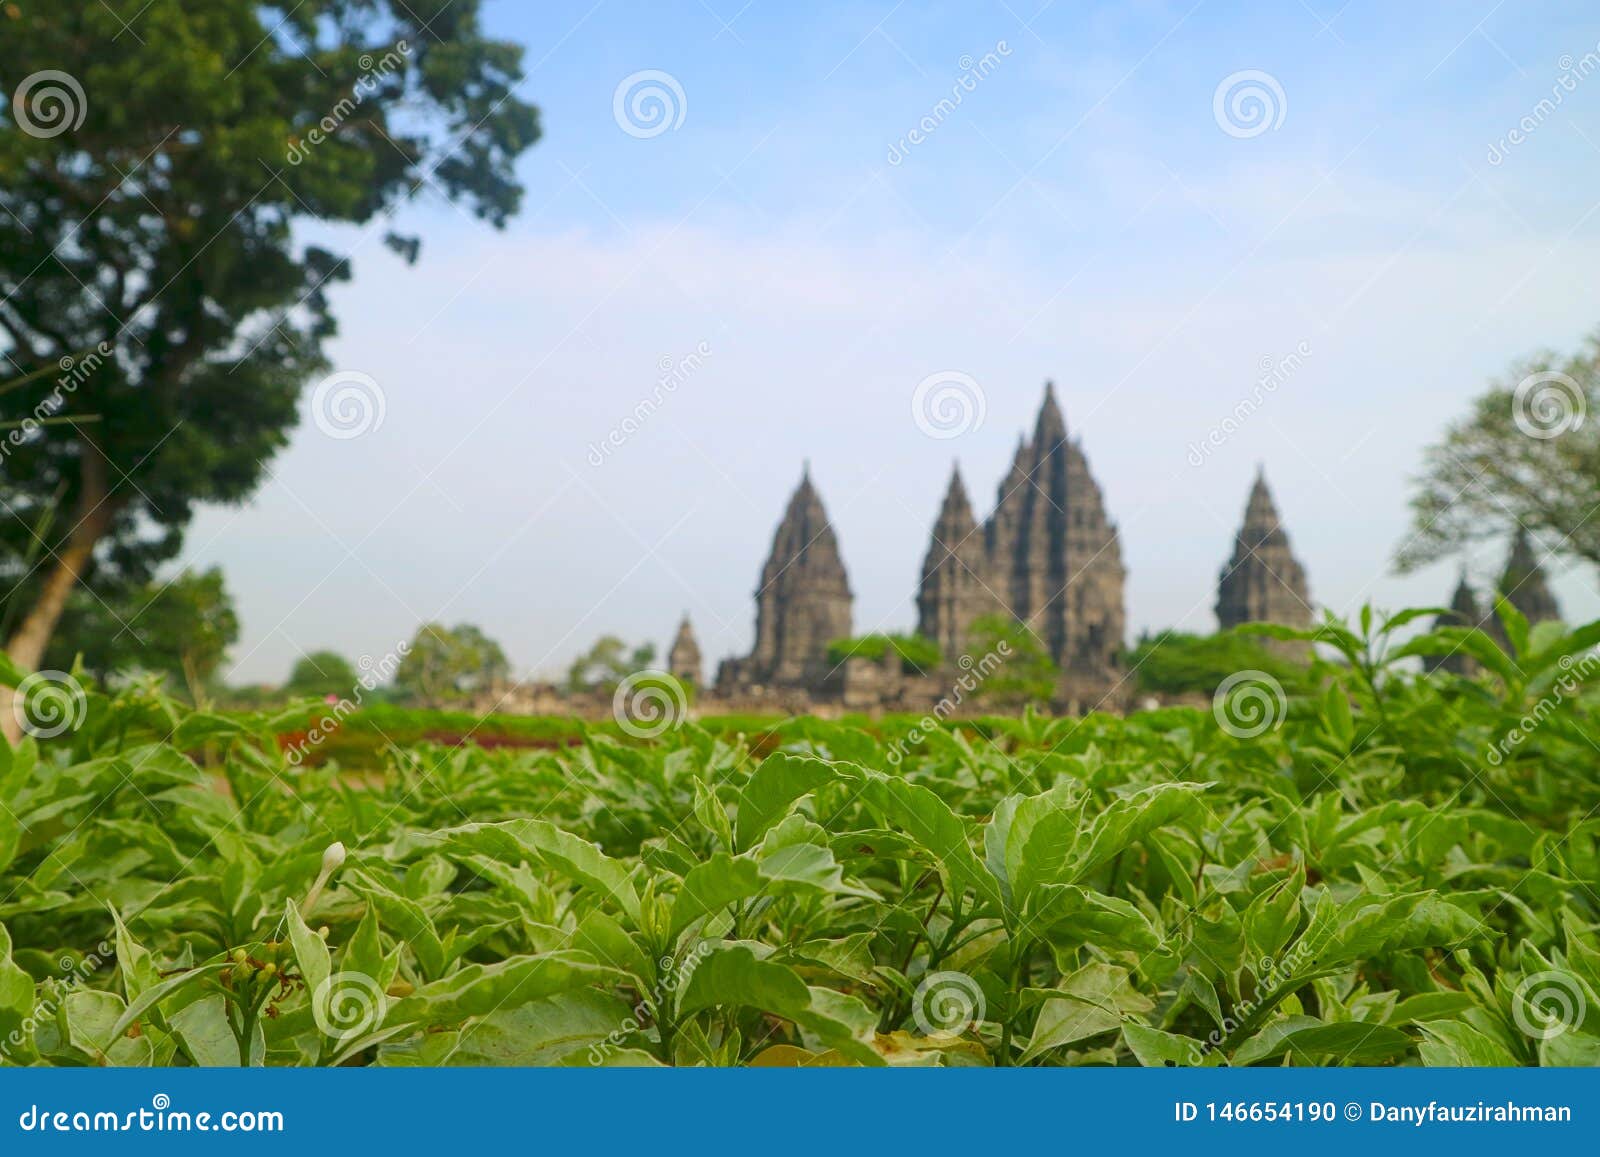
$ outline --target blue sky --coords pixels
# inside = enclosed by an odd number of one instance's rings
[[[1454,583],[1453,563],[1401,580],[1387,566],[1408,525],[1405,498],[1423,447],[1520,354],[1573,347],[1599,323],[1600,73],[1600,15],[1578,3],[986,4],[496,3],[485,7],[489,30],[527,45],[524,96],[541,106],[545,138],[524,157],[525,211],[499,234],[439,200],[420,199],[401,222],[424,236],[421,261],[408,270],[378,244],[382,226],[334,235],[354,256],[355,282],[338,292],[337,369],[369,376],[384,393],[383,424],[356,439],[329,438],[309,416],[248,507],[204,511],[191,533],[187,561],[224,566],[244,619],[233,678],[276,681],[301,652],[329,645],[352,655],[383,655],[426,618],[475,622],[504,643],[519,673],[554,673],[602,632],[665,644],[688,609],[711,661],[749,646],[755,580],[783,504],[807,457],[839,532],[861,630],[910,628],[921,554],[954,457],[982,511],[1051,377],[1122,530],[1130,629],[1211,629],[1214,588],[1258,461],[1264,464],[1318,603],[1335,609],[1441,601]],[[984,396],[984,422],[954,438],[929,438],[910,411],[918,381],[952,371],[969,376]],[[641,137],[618,126],[613,99],[623,78],[651,69],[676,81],[674,128]],[[1219,123],[1213,100],[1223,79],[1247,70],[1270,76],[1271,127]],[[1196,467],[1190,450],[1251,394],[1262,368],[1300,351],[1294,370]],[[698,364],[596,467],[590,451],[656,390],[661,364]],[[1600,616],[1592,573],[1557,572],[1569,619]],[[1469,561],[1482,577],[1499,563],[1491,550]],[[1508,147],[1507,132],[1531,115],[1536,127]],[[958,108],[937,109],[967,75]],[[903,147],[925,116],[935,127]]]

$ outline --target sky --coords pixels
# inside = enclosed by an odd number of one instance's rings
[[[502,232],[426,192],[397,222],[424,239],[410,268],[380,244],[387,225],[305,232],[352,255],[354,281],[336,291],[335,382],[306,392],[302,424],[249,504],[200,512],[183,561],[223,567],[243,621],[230,679],[278,682],[305,651],[384,656],[426,620],[475,623],[502,643],[518,675],[554,676],[603,633],[664,648],[688,611],[710,664],[750,647],[756,582],[777,521],[806,459],[834,523],[854,592],[857,632],[912,629],[920,565],[952,464],[958,460],[981,518],[1050,378],[1121,531],[1130,636],[1167,627],[1212,631],[1215,588],[1257,467],[1264,467],[1317,605],[1339,611],[1445,602],[1457,578],[1453,560],[1401,578],[1390,562],[1409,529],[1407,498],[1425,447],[1515,360],[1541,350],[1571,351],[1600,324],[1600,15],[1585,3],[1151,2],[657,3],[488,1],[485,28],[526,47],[521,96],[540,106],[545,135],[519,162],[525,206]],[[1600,617],[1593,571],[1550,564],[1569,621]],[[1480,581],[1499,569],[1497,545],[1465,560]],[[348,388],[382,404],[341,410],[332,403]],[[928,407],[946,387],[961,407]]]

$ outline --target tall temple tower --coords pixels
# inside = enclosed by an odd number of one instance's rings
[[[727,661],[719,673],[718,683],[792,685],[815,681],[827,672],[827,645],[852,634],[852,597],[833,528],[811,479],[808,463],[777,531],[755,595],[757,604],[756,642],[748,658]]]
[[[685,612],[668,655],[668,671],[675,678],[692,686],[698,686],[701,680],[702,654],[691,625],[688,613]]]
[[[1052,385],[1048,383],[1031,439],[1020,440],[992,513],[979,534],[974,533],[974,518],[958,475],[952,478],[925,560],[918,601],[920,633],[939,642],[948,661],[964,653],[972,620],[986,614],[1002,612],[1028,625],[1065,674],[1103,681],[1117,666],[1124,640],[1123,591],[1125,576],[1117,530],[1107,517],[1101,490],[1092,477],[1080,442],[1070,440]]]
[[[1243,523],[1237,533],[1233,556],[1220,573],[1216,614],[1221,628],[1225,630],[1250,622],[1266,622],[1297,626],[1307,625],[1311,618],[1310,598],[1303,566],[1292,553],[1287,533],[1283,528],[1263,472],[1259,469],[1246,506]]]

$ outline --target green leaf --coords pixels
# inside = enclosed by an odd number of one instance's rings
[[[469,964],[445,978],[428,983],[390,1007],[383,1024],[391,1026],[415,1022],[453,1025],[468,1017],[484,1015],[604,981],[612,972],[578,952],[559,952],[538,956],[517,956],[491,964]]]
[[[1120,1028],[1129,1014],[1147,1012],[1154,1004],[1132,988],[1126,969],[1101,962],[1095,962],[1085,966],[1062,981],[1058,989],[1050,991],[1038,1017],[1028,1044],[1017,1063],[1025,1064],[1052,1049]]]
[[[740,794],[735,821],[738,845],[741,850],[750,848],[770,828],[784,816],[798,799],[828,784],[854,777],[847,765],[826,761],[816,757],[777,752],[767,758],[750,777]]]
[[[307,927],[294,901],[290,898],[285,905],[285,918],[298,965],[307,990],[314,994],[322,989],[331,974],[331,955],[324,941]],[[376,974],[369,974],[376,981]]]
[[[1326,1023],[1311,1017],[1292,1016],[1268,1024],[1234,1051],[1232,1063],[1240,1066],[1258,1063],[1287,1054],[1299,1064],[1373,1064],[1401,1056],[1410,1050],[1413,1041],[1406,1033],[1385,1024],[1350,1021]]]
[[[877,1018],[862,1002],[825,989],[809,987],[789,966],[769,960],[760,960],[748,946],[736,945],[711,952],[695,967],[678,1003],[680,1016],[719,1006],[745,1006],[791,1021],[815,1035],[826,1047],[833,1048],[865,1064],[878,1065],[883,1061],[867,1043]]]

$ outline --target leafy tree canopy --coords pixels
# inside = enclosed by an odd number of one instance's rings
[[[1308,665],[1279,655],[1252,636],[1229,631],[1205,636],[1169,630],[1143,637],[1128,656],[1128,666],[1140,692],[1168,694],[1196,693],[1210,696],[1226,678],[1242,671],[1262,671],[1274,677],[1284,688],[1298,692],[1309,691]]]
[[[509,663],[501,647],[474,625],[462,624],[449,629],[438,623],[428,623],[419,628],[396,672],[394,683],[397,692],[408,701],[425,706],[443,706],[464,701],[494,688],[509,676]]]
[[[289,696],[323,698],[329,695],[348,697],[356,687],[360,677],[355,667],[348,659],[333,651],[319,650],[303,656],[294,664],[284,690]]]
[[[1003,657],[1003,662],[988,675],[972,693],[974,697],[1004,706],[1022,706],[1028,704],[1048,704],[1053,697],[1059,672],[1048,651],[1036,636],[1013,617],[1005,614],[994,614],[979,617],[971,625],[968,653],[975,659],[991,654]]]
[[[902,661],[902,669],[909,674],[929,673],[939,668],[942,657],[938,643],[919,635],[891,634],[878,633],[833,641],[828,647],[828,661],[835,666],[854,656],[880,661],[890,650],[897,652]]]
[[[630,649],[622,639],[613,635],[603,636],[586,652],[575,659],[568,671],[567,680],[568,690],[575,691],[602,689],[612,689],[630,674],[651,668],[655,662],[657,653],[654,644],[646,643]]]
[[[1449,426],[1443,439],[1426,451],[1425,468],[1412,497],[1413,530],[1396,555],[1401,571],[1411,571],[1483,540],[1510,537],[1520,525],[1554,553],[1600,565],[1600,522],[1589,517],[1600,502],[1600,337],[1598,333],[1570,358],[1548,353],[1526,359],[1477,399],[1469,415]]]
[[[0,461],[8,496],[0,520],[0,564],[8,599],[23,603],[6,648],[21,665],[35,667],[73,587],[86,574],[134,584],[176,553],[196,503],[241,501],[258,484],[266,461],[285,444],[303,382],[330,369],[323,345],[335,332],[328,290],[350,274],[348,257],[298,240],[301,221],[368,225],[353,251],[375,236],[412,259],[418,242],[387,227],[392,214],[416,196],[442,196],[498,227],[516,210],[521,193],[512,163],[539,136],[537,110],[517,97],[522,49],[482,34],[479,0],[310,0],[290,6],[241,0],[53,0],[0,5],[0,374]]]
[[[124,592],[114,592],[109,602],[86,590],[76,592],[46,655],[46,667],[69,670],[80,656],[86,669],[106,683],[119,674],[154,673],[179,681],[195,704],[204,702],[212,679],[239,634],[239,621],[220,568],[199,572],[185,571],[168,583],[154,583]]]

